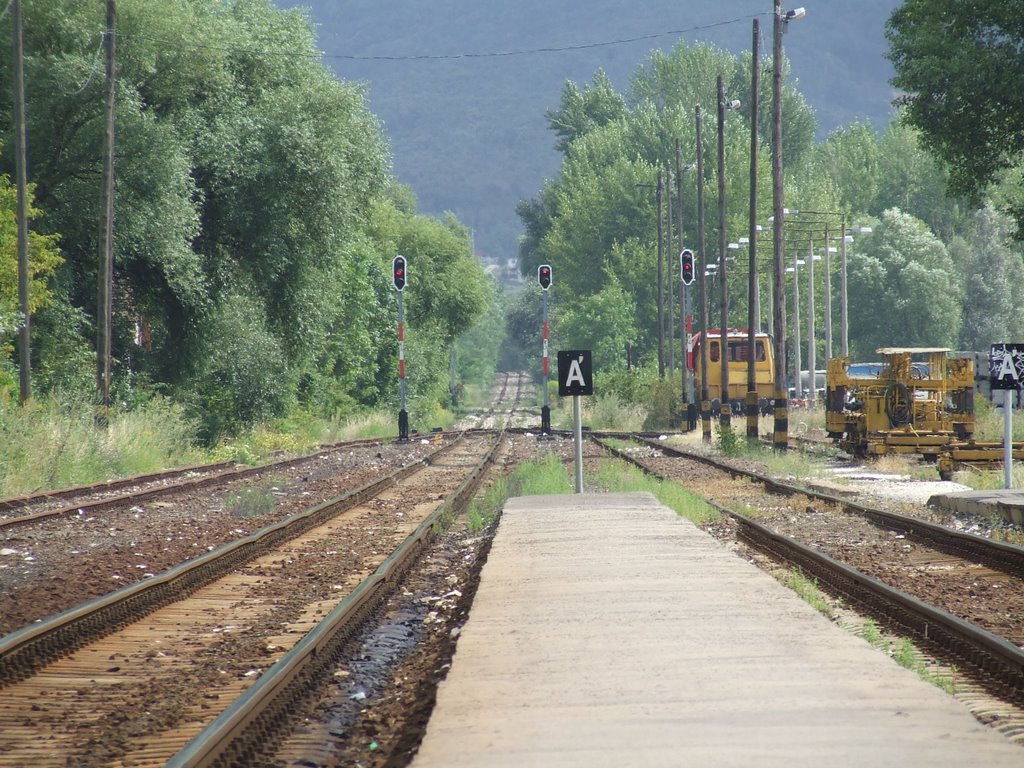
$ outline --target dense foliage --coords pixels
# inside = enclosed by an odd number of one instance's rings
[[[1024,39],[1024,4],[1018,0],[977,0],[968,4],[957,0],[907,0],[890,17],[886,32],[891,45],[889,55],[897,71],[892,83],[904,92],[905,120],[919,130],[924,144],[949,166],[952,191],[978,199],[988,184],[997,180],[1001,171],[1015,167],[1015,187],[1024,179],[1020,171],[1020,154],[1024,149],[1024,58],[1020,55]],[[1019,229],[1024,230],[1024,205],[1013,206]]]
[[[562,137],[546,131],[544,113],[556,107],[566,79],[586,83],[599,68],[620,91],[628,84],[638,64],[656,48],[668,51],[679,41],[704,41],[734,53],[750,49],[752,16],[760,16],[764,53],[770,49],[771,0],[643,0],[523,0],[482,3],[478,0],[344,0],[275,0],[279,5],[308,7],[318,24],[320,45],[341,78],[367,83],[371,108],[384,120],[395,150],[397,176],[416,189],[424,209],[437,214],[451,209],[474,231],[477,251],[502,262],[515,256],[519,224],[513,209],[519,199],[532,197],[543,180],[555,176],[560,159],[552,148]],[[790,3],[786,6],[807,5],[807,16],[792,26],[785,40],[801,90],[817,110],[820,133],[862,118],[882,127],[892,111],[887,83],[892,67],[884,58],[884,21],[901,0],[834,1],[822,3]],[[464,55],[539,50],[543,52],[481,57]],[[608,41],[626,41],[610,45],[592,45]]]
[[[413,279],[407,291],[412,416],[431,413],[447,392],[448,349],[481,313],[487,293],[485,273],[471,256],[468,231],[453,220],[438,221],[417,215],[415,199],[392,179],[388,143],[359,86],[337,80],[321,61],[310,22],[303,12],[278,10],[267,0],[118,0],[117,53],[114,331],[114,387],[119,400],[130,403],[159,392],[189,406],[209,439],[297,409],[340,416],[397,399],[397,342],[394,292],[389,281],[389,262],[398,251],[408,256]],[[33,322],[33,365],[38,392],[87,386],[92,378],[102,197],[104,4],[65,0],[29,0],[23,3],[30,173],[36,194],[34,268],[38,285]],[[0,312],[9,339],[8,284],[5,279]],[[3,125],[11,126],[12,105],[6,91],[0,102]],[[6,138],[2,172],[13,175],[12,142]],[[0,65],[11,82],[10,51],[6,48]],[[0,265],[8,264],[11,247],[4,237]],[[10,16],[2,22],[9,40]],[[9,211],[6,191],[0,209]],[[5,354],[8,374],[15,363]]]
[[[716,78],[724,78],[726,99],[742,99],[744,108],[727,114],[724,125],[725,242],[729,242],[729,326],[747,326],[748,247],[739,242],[749,231],[750,116],[751,61],[702,44],[680,45],[669,52],[656,51],[637,71],[628,90],[617,94],[600,70],[587,85],[566,84],[560,106],[546,114],[564,157],[560,174],[518,209],[526,231],[520,245],[522,273],[530,277],[540,262],[553,265],[552,311],[555,346],[596,349],[595,365],[608,372],[626,368],[626,346],[639,352],[639,364],[650,371],[658,357],[658,214],[654,187],[660,174],[676,215],[682,205],[682,243],[697,252],[699,282],[703,264],[716,265],[719,257]],[[786,82],[783,101],[783,163],[787,217],[785,251],[789,362],[792,371],[796,315],[801,315],[802,347],[808,340],[809,258],[830,260],[814,270],[817,361],[838,353],[841,267],[839,240],[844,226],[860,234],[847,237],[850,349],[855,358],[873,359],[879,346],[932,346],[980,350],[1010,334],[1024,334],[1012,296],[1024,268],[1021,246],[1011,240],[1007,217],[991,205],[974,214],[961,198],[947,196],[948,169],[901,112],[880,133],[861,121],[831,132],[824,141],[814,143],[815,116],[793,83]],[[759,92],[757,220],[764,228],[757,242],[763,328],[767,323],[771,279],[770,68],[763,61]],[[667,314],[668,292],[680,288],[675,256],[681,243],[665,223],[662,306]],[[703,111],[703,178],[690,166],[696,154],[695,105],[712,105]],[[705,277],[712,328],[719,326],[719,278],[713,273]],[[697,231],[697,185],[703,185],[705,229],[704,250]],[[682,197],[675,196],[675,142],[679,141],[683,156]],[[831,321],[833,348],[826,350],[823,328]],[[800,313],[794,307],[797,277],[800,281]],[[828,318],[823,297],[830,290],[832,301]]]

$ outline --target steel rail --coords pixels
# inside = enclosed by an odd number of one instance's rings
[[[166,764],[166,768],[227,768],[254,763],[260,753],[277,744],[296,705],[310,689],[320,685],[327,675],[325,671],[339,659],[344,645],[371,613],[399,583],[400,579],[428,544],[438,526],[447,516],[464,509],[479,486],[502,441],[501,434],[469,476],[449,498],[411,533],[395,551],[341,603],[283,657],[262,675],[259,680],[196,736]]]
[[[313,461],[349,446],[381,443],[379,438],[339,443],[324,448],[314,453],[255,466],[240,467],[233,462],[226,462],[109,481],[102,483],[8,499],[0,501],[0,508],[15,509],[42,502],[50,498],[59,499],[108,490],[114,490],[163,479],[163,475],[173,478],[208,469],[213,473],[200,477],[138,491],[37,512],[0,520],[0,528],[12,527],[52,517],[76,514],[82,511],[94,512],[117,506],[184,491],[193,490],[222,482],[230,482],[266,472],[298,466],[308,461]]]
[[[204,586],[274,545],[299,535],[335,515],[372,497],[453,449],[464,438],[460,436],[423,457],[335,499],[327,501],[277,522],[145,580],[127,586],[0,638],[0,688],[29,676],[37,669],[100,637],[107,635],[147,614]]]
[[[210,464],[189,466],[104,481],[80,486],[67,487],[54,490],[41,490],[34,493],[0,499],[0,510],[14,510],[41,503],[97,492],[117,490],[121,488],[180,477],[191,473],[208,472],[217,472],[234,467],[235,461],[225,461]]]
[[[779,481],[755,471],[733,467],[709,457],[661,444],[655,441],[643,439],[638,441],[665,454],[698,461],[726,472],[735,477],[744,477],[760,483],[774,492],[785,495],[801,494],[818,501],[838,505],[842,510],[866,517],[876,525],[904,533],[912,539],[923,542],[936,549],[961,557],[968,555],[986,566],[1019,578],[1024,578],[1024,547],[953,529],[921,519],[879,509],[838,497],[828,493]]]
[[[879,581],[818,551],[774,531],[729,508],[705,499],[706,504],[737,521],[741,536],[748,544],[778,560],[796,565],[823,584],[826,591],[839,595],[868,610],[888,627],[907,634],[919,645],[959,665],[966,663],[973,678],[981,685],[1018,704],[1024,704],[1024,650],[994,634]],[[598,440],[594,440],[607,452],[662,480],[670,480],[627,453]],[[758,473],[736,472],[749,477]],[[790,486],[793,492],[805,492]]]

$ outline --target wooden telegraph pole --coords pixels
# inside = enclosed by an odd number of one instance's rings
[[[18,287],[19,305],[22,316],[19,337],[20,400],[23,404],[31,398],[31,342],[29,288],[27,173],[25,100],[21,0],[12,0],[11,8],[14,31],[14,67],[16,156]]]
[[[785,344],[786,332],[786,321],[784,299],[784,226],[782,144],[782,39],[783,25],[781,0],[774,0],[773,36],[772,170],[773,186],[773,275],[774,279],[773,296],[775,370],[774,425],[773,444],[776,450],[788,449],[788,394],[786,388]]]
[[[718,139],[718,183],[719,235],[719,262],[717,271],[720,283],[720,341],[721,385],[720,428],[724,431],[731,431],[731,409],[729,393],[729,380],[728,307],[727,254],[727,237],[725,223],[725,155],[724,142],[725,102],[723,75],[717,76],[718,117],[717,127]]]
[[[111,367],[113,267],[115,112],[116,78],[115,56],[116,52],[116,13],[115,0],[107,0],[105,39],[107,93],[105,109],[106,125],[103,176],[103,222],[102,253],[99,272],[97,324],[98,386],[103,414],[100,420],[105,423],[110,403]]]
[[[657,286],[658,338],[658,356],[659,378],[665,378],[665,313],[664,290],[664,243],[663,220],[663,192],[664,188],[662,171],[657,173],[656,199],[657,213]]]
[[[756,336],[758,320],[758,304],[759,292],[757,262],[757,220],[758,198],[757,190],[759,131],[759,20],[754,18],[752,33],[752,59],[750,180],[748,266],[748,344],[746,409],[746,434],[748,441],[754,442],[758,441],[758,395],[756,387]]]

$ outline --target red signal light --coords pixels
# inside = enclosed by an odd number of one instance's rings
[[[684,249],[680,254],[681,279],[683,284],[688,286],[694,281],[694,254],[688,249]]]
[[[538,281],[542,289],[546,290],[550,287],[552,280],[552,271],[550,265],[545,264],[538,266]]]
[[[399,255],[393,259],[392,272],[393,284],[396,290],[403,291],[406,283],[406,257]]]

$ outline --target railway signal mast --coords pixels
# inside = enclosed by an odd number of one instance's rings
[[[551,435],[549,394],[548,390],[549,368],[549,335],[548,312],[548,290],[551,286],[552,278],[551,265],[543,264],[538,267],[538,282],[542,290],[543,304],[543,360],[542,364],[543,376],[543,403],[541,417],[541,435]]]
[[[682,367],[685,384],[685,393],[687,405],[687,428],[691,430],[696,428],[697,410],[694,398],[692,371],[692,317],[690,313],[690,288],[695,278],[695,258],[692,250],[685,248],[679,254],[682,289],[681,310],[684,320],[683,342],[684,358]]]
[[[406,392],[404,346],[404,316],[403,295],[407,280],[407,259],[401,255],[395,255],[392,264],[392,277],[393,285],[397,293],[398,315],[398,343],[399,365],[399,402],[400,408],[398,416],[399,441],[409,441],[409,432],[408,415],[406,409]]]

